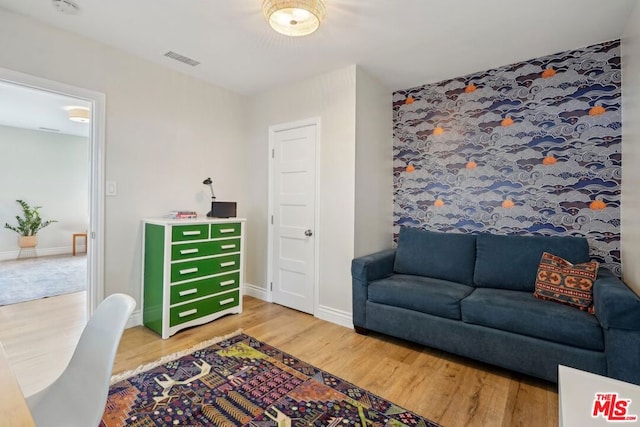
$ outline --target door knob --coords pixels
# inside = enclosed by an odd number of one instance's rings
[[[305,236],[309,237],[313,235],[313,232],[309,229],[307,229],[304,234],[305,234]]]

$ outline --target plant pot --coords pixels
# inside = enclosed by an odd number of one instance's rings
[[[37,243],[37,236],[33,235],[34,236],[20,236],[19,241],[19,247],[22,248],[32,248],[36,247]]]

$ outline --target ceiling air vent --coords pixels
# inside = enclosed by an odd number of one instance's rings
[[[52,0],[53,6],[60,12],[64,14],[71,15],[76,15],[79,11],[79,7],[74,1],[70,0]]]
[[[52,128],[44,127],[39,127],[39,130],[51,132],[61,132],[59,131],[61,130]]]
[[[194,67],[200,64],[201,63],[188,57],[184,56],[172,51],[170,51],[166,53],[165,52],[164,56],[186,64]]]

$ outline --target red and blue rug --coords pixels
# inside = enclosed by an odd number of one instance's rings
[[[118,381],[111,386],[104,416],[100,425],[104,427],[128,426],[143,427],[176,426],[243,426],[266,427],[311,426],[437,426],[437,424],[335,376],[247,335],[240,333],[172,360]]]

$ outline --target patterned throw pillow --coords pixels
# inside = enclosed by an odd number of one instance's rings
[[[537,274],[534,296],[541,299],[553,301],[572,306],[592,314],[594,313],[592,291],[593,283],[596,279],[599,265],[597,261],[574,265],[560,257],[544,252],[540,262]]]

